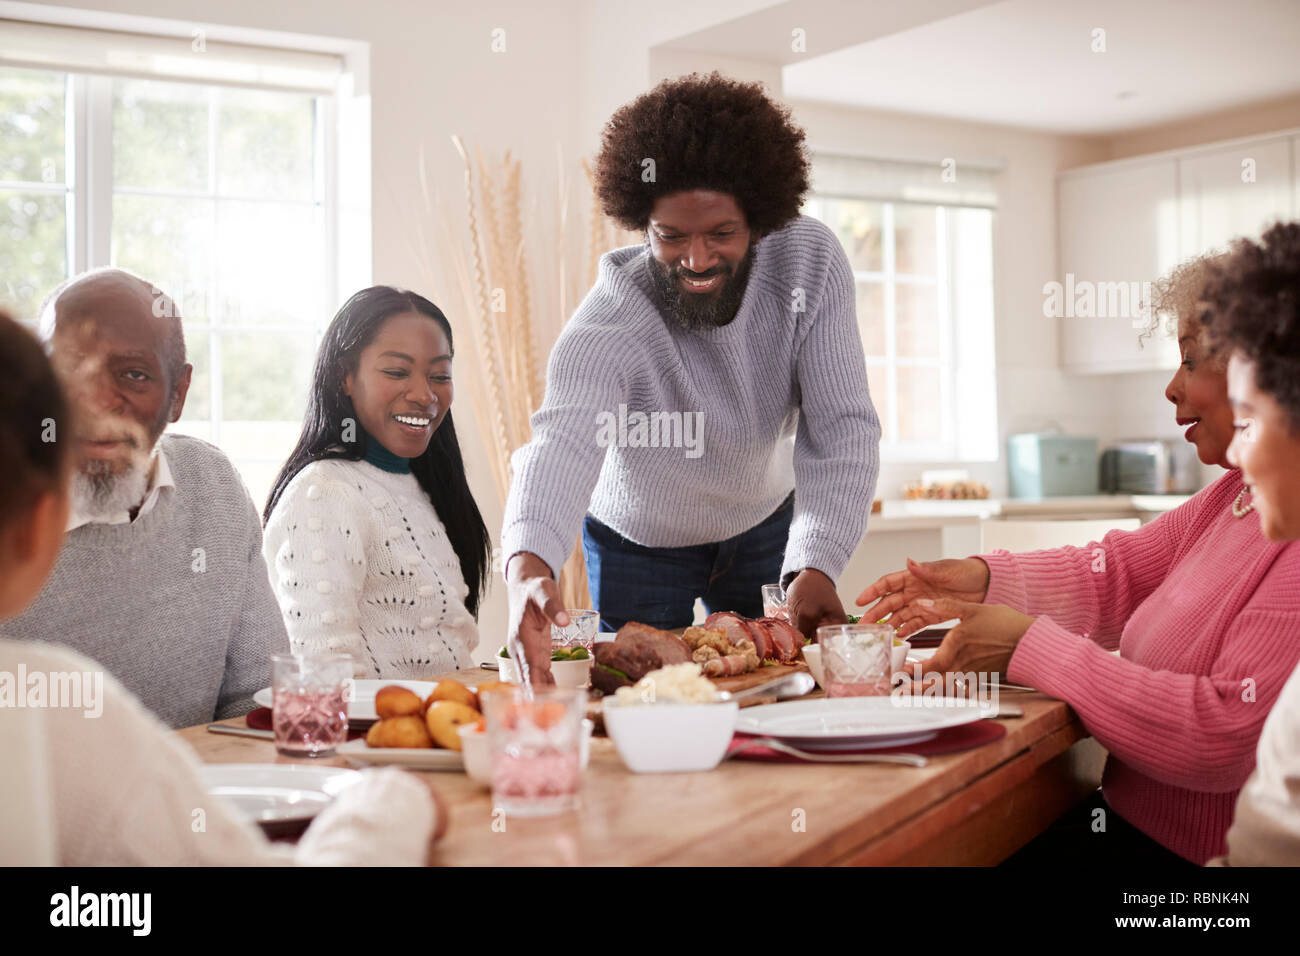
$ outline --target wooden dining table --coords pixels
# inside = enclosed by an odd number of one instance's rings
[[[507,818],[494,813],[490,792],[459,771],[419,773],[451,807],[450,827],[432,857],[441,865],[993,865],[1005,859],[1098,786],[1105,754],[1066,704],[1036,692],[1002,691],[1000,705],[1022,709],[1024,716],[1000,721],[1007,731],[1000,739],[966,751],[931,757],[923,768],[889,764],[815,764],[728,760],[709,772],[635,775],[624,767],[611,740],[600,735],[592,739],[589,766],[583,778],[580,810],[543,818]],[[342,756],[307,761],[278,755],[272,741],[213,733],[206,724],[177,731],[205,763],[304,763],[350,766]],[[495,671],[474,669],[431,677],[452,677],[471,686],[498,677]],[[244,717],[221,722],[246,727]]]

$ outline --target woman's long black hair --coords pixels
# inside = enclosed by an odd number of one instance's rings
[[[267,522],[287,485],[309,463],[325,459],[362,460],[369,437],[361,427],[351,398],[344,391],[344,376],[357,371],[362,350],[375,338],[384,321],[396,315],[417,312],[437,322],[453,345],[452,330],[447,318],[432,302],[415,293],[377,285],[355,293],[337,312],[325,334],[317,357],[308,406],[300,439],[273,484],[263,517]],[[450,408],[422,456],[411,460],[411,471],[431,501],[457,555],[469,591],[465,606],[475,618],[487,583],[492,541],[469,487]],[[355,423],[356,441],[344,442],[344,422],[349,418]]]

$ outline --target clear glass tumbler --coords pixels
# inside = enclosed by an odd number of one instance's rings
[[[586,713],[587,692],[580,688],[534,687],[530,697],[526,689],[502,690],[484,696],[483,701],[490,747],[493,805],[509,816],[527,817],[552,815],[577,809],[581,780],[582,722]]]
[[[823,686],[828,697],[889,695],[891,690],[893,640],[896,629],[889,624],[859,623],[828,625],[817,628],[818,643],[821,648],[821,664],[823,672]]]
[[[280,654],[272,656],[272,720],[277,752],[292,757],[325,757],[333,755],[337,746],[345,742],[348,729],[348,704],[351,696],[353,672],[353,658],[343,654],[307,655]]]

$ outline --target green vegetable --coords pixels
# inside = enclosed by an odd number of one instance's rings
[[[850,614],[846,616],[848,623],[853,624],[859,623],[863,617],[860,615],[854,615]]]
[[[629,675],[626,674],[620,670],[603,664],[597,664],[596,666],[608,671],[621,678],[628,681],[632,680]]]
[[[588,659],[590,655],[585,647],[580,645],[573,648],[570,653],[570,659],[575,660],[584,660]]]
[[[498,656],[502,658],[509,658],[510,656],[505,645],[499,650]]]

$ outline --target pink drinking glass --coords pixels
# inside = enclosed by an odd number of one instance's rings
[[[784,589],[780,584],[762,585],[761,591],[764,617],[788,620],[788,611]]]
[[[529,817],[563,813],[577,808],[581,781],[582,722],[585,717],[587,692],[580,688],[533,687],[530,698],[524,689],[501,690],[482,696],[491,756],[493,805],[508,816]]]
[[[817,629],[823,675],[823,685],[827,697],[866,696],[888,696],[892,686],[892,653],[895,628],[889,624],[859,623],[826,625]]]
[[[280,654],[272,656],[272,720],[277,751],[284,756],[306,758],[333,756],[336,748],[345,741],[348,729],[348,706],[352,690],[353,662],[350,656],[343,654],[307,655]]]

